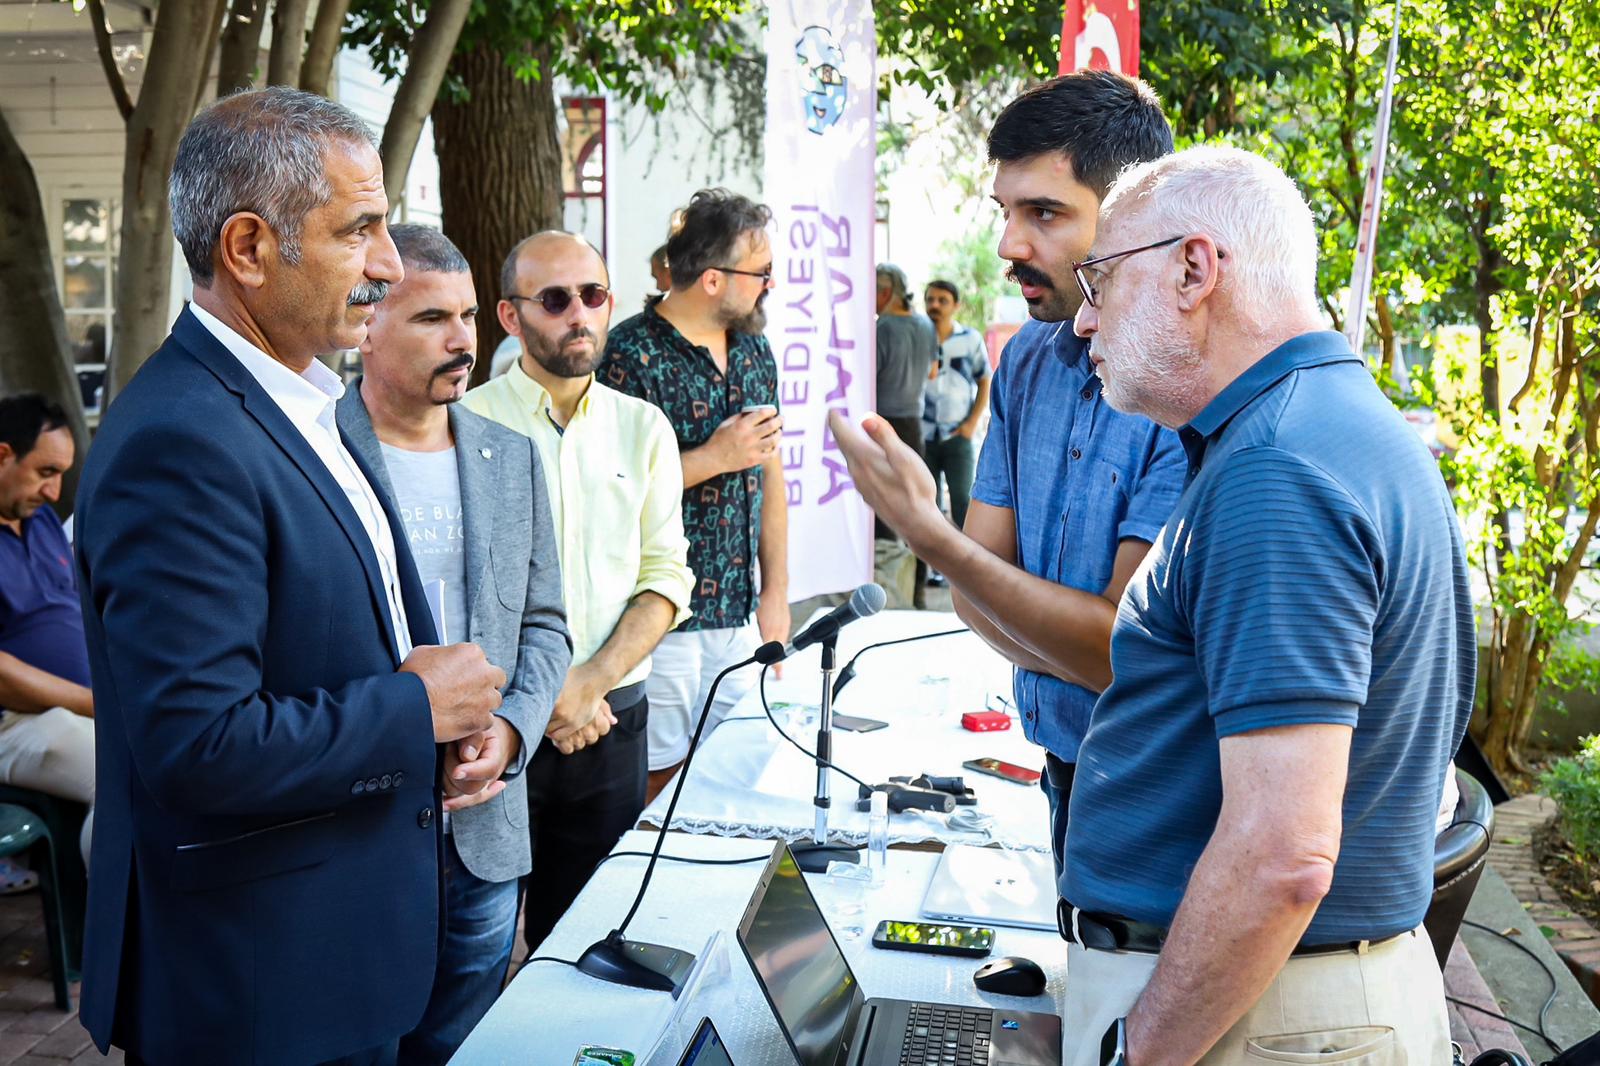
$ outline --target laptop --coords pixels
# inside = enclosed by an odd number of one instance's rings
[[[925,918],[939,921],[1004,926],[1053,932],[1057,929],[1055,913],[1057,892],[1053,860],[1048,853],[1012,851],[966,845],[951,845],[943,851],[920,911]]]
[[[726,1048],[709,1017],[703,1017],[677,1065],[678,1066],[735,1066]]]
[[[1060,1066],[1061,1026],[1057,1016],[1002,1008],[962,1006],[891,999],[866,999],[786,844],[778,842],[737,929],[739,942],[800,1066]]]

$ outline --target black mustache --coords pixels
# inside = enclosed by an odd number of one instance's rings
[[[369,304],[375,304],[383,301],[388,294],[390,287],[389,283],[381,280],[369,280],[355,286],[346,303],[351,306]]]
[[[1025,264],[1013,263],[1006,272],[1006,277],[1013,282],[1044,288],[1054,288],[1053,284],[1047,275]]]
[[[440,376],[464,368],[471,368],[475,362],[475,357],[470,353],[465,353],[438,367],[434,372],[434,376]]]

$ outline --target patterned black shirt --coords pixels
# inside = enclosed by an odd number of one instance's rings
[[[658,405],[672,426],[683,452],[705,444],[724,420],[751,404],[777,404],[777,367],[769,344],[763,336],[729,333],[728,373],[720,372],[706,347],[690,344],[650,303],[645,310],[611,329],[597,379],[619,391]],[[689,566],[697,578],[691,604],[694,615],[681,626],[684,631],[741,626],[754,612],[757,601],[754,576],[760,534],[763,470],[758,467],[722,474],[685,489],[683,500],[684,528],[689,541]]]

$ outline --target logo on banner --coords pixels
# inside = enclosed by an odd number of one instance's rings
[[[800,65],[800,82],[803,90],[807,129],[814,134],[821,135],[838,121],[844,111],[848,94],[848,80],[840,71],[845,61],[842,51],[836,44],[831,29],[812,24],[804,29],[795,45],[795,53]]]

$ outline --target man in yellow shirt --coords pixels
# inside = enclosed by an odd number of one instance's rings
[[[464,407],[533,438],[542,460],[560,559],[574,657],[545,734],[526,771],[534,868],[525,902],[526,940],[531,949],[543,940],[621,833],[632,826],[644,805],[647,770],[645,679],[650,671],[650,654],[664,635],[687,617],[693,583],[681,513],[682,473],[675,437],[664,415],[650,403],[620,394],[595,380],[614,302],[603,257],[580,236],[550,230],[529,237],[513,248],[502,269],[498,319],[510,335],[521,338],[522,354],[504,375],[467,393]]]

